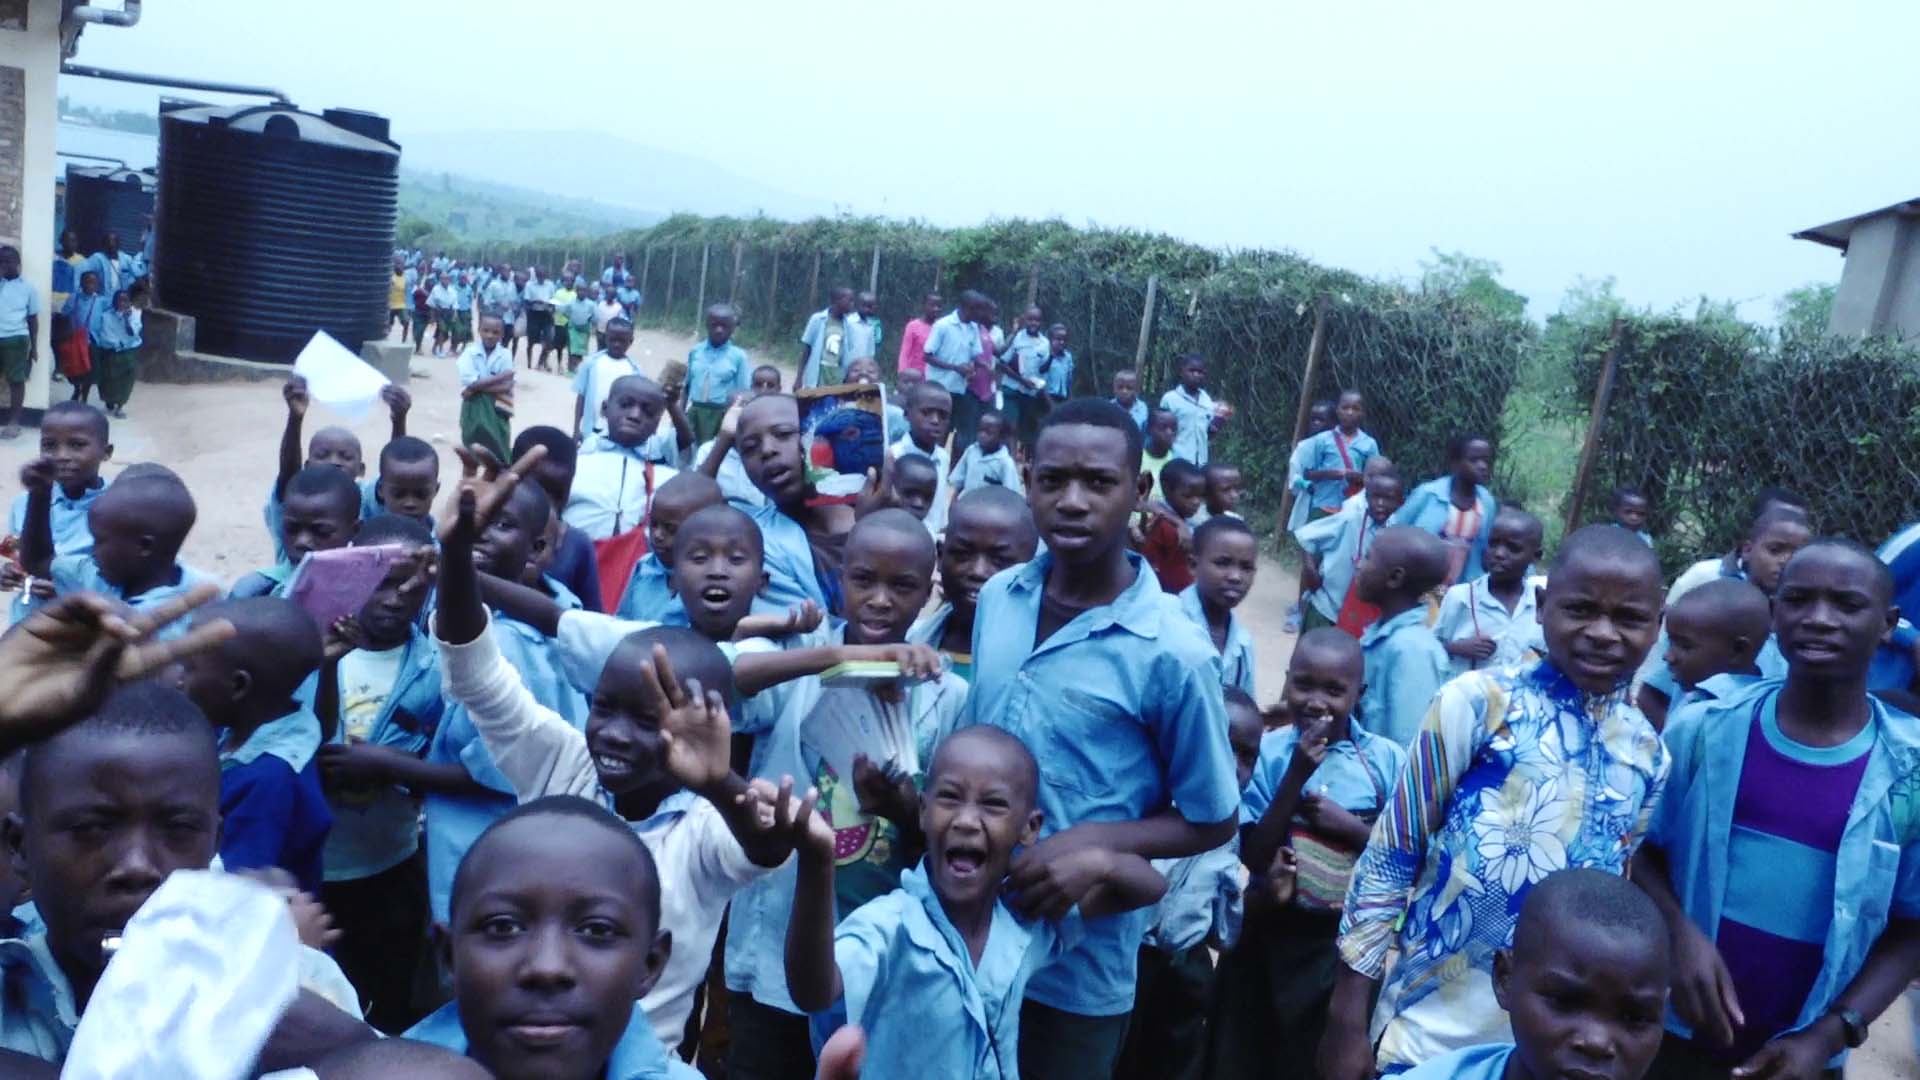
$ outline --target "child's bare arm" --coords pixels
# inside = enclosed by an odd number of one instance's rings
[[[1109,864],[1102,879],[1080,903],[1082,916],[1093,918],[1130,911],[1156,903],[1164,896],[1169,884],[1143,857],[1127,853],[1109,852],[1107,857]]]
[[[943,667],[937,651],[925,645],[894,644],[890,645],[846,645],[788,649],[773,653],[755,653],[738,656],[734,668],[735,684],[741,696],[751,696],[780,683],[818,674],[838,664],[868,661],[890,661],[900,664],[902,677],[922,679],[936,677]]]
[[[843,990],[834,952],[833,932],[835,927],[833,832],[815,811],[818,792],[810,788],[796,813],[790,810],[791,797],[782,797],[774,806],[776,828],[785,826],[799,852],[794,900],[785,947],[785,963],[789,989],[796,1005],[807,1012],[823,1011],[841,998]],[[782,796],[791,792],[791,777],[782,786]]]
[[[736,625],[732,640],[739,641],[755,637],[770,638],[809,633],[818,628],[824,617],[820,608],[813,600],[806,600],[783,615],[761,614],[747,614]]]
[[[284,498],[285,486],[303,465],[302,432],[304,419],[309,403],[307,384],[304,376],[294,375],[289,378],[283,387],[283,398],[287,407],[287,417],[279,447],[278,468],[273,496],[276,500]]]
[[[51,526],[52,493],[55,480],[54,465],[49,458],[37,458],[21,468],[20,481],[28,496],[18,555],[19,562],[29,575],[41,578],[49,576],[56,551]]]
[[[490,453],[458,450],[463,467],[463,478],[444,509],[440,537],[442,543],[435,630],[441,640],[454,646],[474,641],[486,630],[487,616],[479,588],[479,576],[473,562],[473,545],[483,525],[504,507],[514,488],[545,455],[545,447],[535,446],[508,470],[502,470]]]
[[[1305,783],[1324,759],[1329,747],[1328,736],[1332,718],[1324,716],[1301,718],[1297,740],[1279,786],[1265,811],[1257,822],[1242,832],[1242,862],[1256,875],[1265,873],[1286,841],[1291,823],[1299,808]]]
[[[675,431],[677,447],[684,451],[692,448],[694,441],[692,428],[684,410],[677,396],[667,398],[666,413]]]

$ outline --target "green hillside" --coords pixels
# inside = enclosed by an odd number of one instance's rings
[[[510,243],[557,237],[589,237],[658,223],[665,216],[596,202],[479,181],[452,173],[420,173],[403,169],[399,194],[400,219],[397,231],[399,241],[409,245],[457,244],[464,242]]]

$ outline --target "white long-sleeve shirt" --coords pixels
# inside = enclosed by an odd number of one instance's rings
[[[670,1047],[680,1045],[698,986],[705,980],[724,910],[737,891],[770,871],[752,862],[716,807],[684,790],[663,802],[648,820],[629,823],[653,855],[661,888],[660,929],[672,932],[673,949],[659,981],[640,1003],[661,1042]],[[490,630],[464,646],[440,641],[445,696],[466,707],[497,768],[512,784],[521,802],[555,794],[573,794],[610,806],[612,796],[600,785],[584,734],[534,698],[494,643]]]

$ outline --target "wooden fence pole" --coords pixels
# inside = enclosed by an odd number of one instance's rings
[[[1327,297],[1322,296],[1315,299],[1314,320],[1293,429],[1287,447],[1292,448],[1303,438],[1310,418],[1313,388],[1325,350],[1328,303]],[[1275,532],[1276,539],[1287,536],[1295,494],[1290,485],[1283,497]]]
[[[644,306],[653,245],[648,245],[643,251],[643,262],[638,291],[642,294],[639,308]]]
[[[868,291],[877,293],[881,252],[880,245],[876,243],[872,253],[869,276]]]
[[[769,250],[772,265],[768,290],[768,297],[765,312],[762,318],[762,327],[768,341],[774,340],[778,278],[780,263],[780,252],[777,247]]]
[[[1616,377],[1619,339],[1624,324],[1622,319],[1615,318],[1610,331],[1607,350],[1603,357],[1601,375],[1595,391],[1589,423],[1565,517],[1565,534],[1571,534],[1578,525],[1586,491],[1597,456]]]
[[[939,292],[941,287],[941,279],[944,261],[942,257],[936,257],[932,283],[929,288],[931,292]]]
[[[819,271],[821,258],[820,252],[816,249],[813,255],[812,264],[807,290],[806,305],[807,312],[811,313],[812,309],[811,305],[815,302],[818,294]]]
[[[734,246],[733,268],[729,292],[728,302],[730,306],[737,306],[740,281],[742,276],[743,254],[743,241],[736,240]]]
[[[1150,275],[1147,288],[1147,292],[1141,315],[1139,334],[1134,363],[1137,372],[1143,369],[1150,343],[1158,288],[1157,275]]]
[[[663,321],[670,319],[677,265],[678,247],[670,248],[667,286],[662,311],[662,317]]]
[[[1037,305],[1037,282],[1038,264],[1031,264],[1027,281],[1027,287],[1025,305],[1028,309]]]
[[[697,302],[693,313],[696,326],[698,325],[704,313],[707,290],[707,279],[710,251],[710,243],[703,243],[701,264],[700,279]]]

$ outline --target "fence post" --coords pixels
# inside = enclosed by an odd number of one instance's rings
[[[663,322],[670,319],[677,265],[678,247],[670,248],[670,257],[666,292],[662,312],[662,318]]]
[[[872,254],[869,276],[868,291],[877,293],[877,286],[881,253],[880,245],[876,242]]]
[[[694,312],[694,319],[697,326],[703,314],[707,292],[707,278],[709,262],[710,243],[703,243],[698,297]]]
[[[1594,395],[1587,434],[1583,446],[1565,518],[1565,533],[1570,534],[1577,527],[1586,490],[1597,455],[1607,412],[1610,406],[1617,370],[1618,346],[1624,320],[1615,317],[1610,331],[1607,350],[1603,357],[1601,374]]]
[[[1136,371],[1143,371],[1151,337],[1158,287],[1157,275],[1150,275],[1141,317],[1139,334],[1134,363]]]
[[[806,302],[806,307],[809,312],[818,294],[817,289],[821,256],[817,248],[813,253],[812,266],[809,279]]]
[[[1324,295],[1315,299],[1313,326],[1301,386],[1295,421],[1287,447],[1292,448],[1303,438],[1310,418],[1313,387],[1325,349],[1327,316],[1329,302]],[[1288,534],[1288,525],[1296,495],[1290,485],[1284,494],[1275,531],[1276,540]]]
[[[742,273],[743,241],[736,240],[734,244],[733,261],[733,267],[728,300],[729,305],[737,305],[740,281]]]
[[[766,309],[763,318],[763,325],[768,341],[774,340],[776,317],[776,304],[778,285],[778,275],[780,264],[780,250],[776,247],[769,250],[772,264]]]
[[[1031,264],[1027,281],[1027,287],[1025,307],[1030,308],[1036,306],[1037,296],[1037,280],[1038,264]]]
[[[640,279],[639,291],[641,295],[640,307],[644,306],[653,247],[650,243],[643,251],[643,264]]]
[[[929,288],[931,292],[939,292],[944,260],[943,257],[936,257],[932,283]]]

